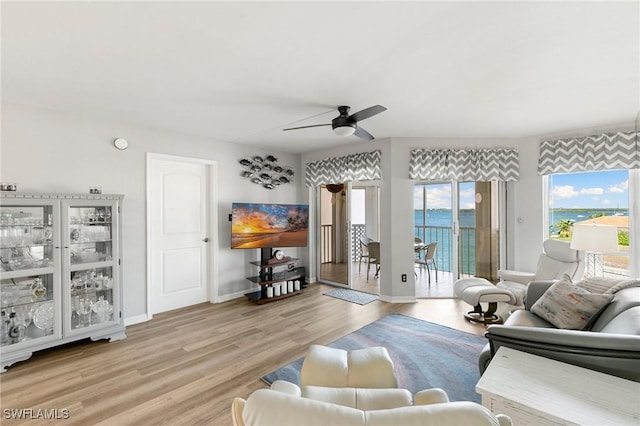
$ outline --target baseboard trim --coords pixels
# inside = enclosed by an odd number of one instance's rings
[[[217,301],[211,303],[221,303],[239,298],[244,297],[246,294],[255,292],[259,290],[259,288],[253,288],[251,289],[250,289],[225,295],[218,296]]]
[[[380,301],[390,303],[416,303],[417,301],[416,297],[414,296],[400,296],[394,297],[392,296],[380,295],[379,298]]]
[[[151,320],[151,316],[147,314],[142,314],[140,315],[135,316],[131,317],[128,317],[124,319],[124,326],[128,326],[144,322]]]

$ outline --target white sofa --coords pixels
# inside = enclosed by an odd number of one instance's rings
[[[439,389],[431,389],[418,392],[414,397],[405,389],[379,389],[333,388],[313,386],[300,387],[288,382],[276,381],[270,389],[263,389],[253,392],[247,400],[235,398],[232,405],[232,417],[235,426],[272,426],[303,425],[307,426],[346,425],[368,425],[372,426],[387,425],[422,425],[427,424],[450,425],[479,425],[508,426],[512,424],[509,417],[502,415],[495,415],[481,405],[471,402],[449,402],[446,393]]]

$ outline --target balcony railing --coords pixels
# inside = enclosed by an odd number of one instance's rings
[[[419,238],[425,243],[438,242],[438,246],[434,258],[438,266],[438,270],[451,272],[452,258],[451,244],[453,236],[452,228],[440,226],[415,226],[414,236]],[[471,227],[460,227],[459,263],[458,268],[461,274],[471,275],[475,275],[475,228]],[[332,242],[332,225],[321,225],[321,263],[327,263],[332,262],[334,258],[334,248]],[[351,261],[358,261],[361,254],[360,238],[365,236],[366,229],[364,224],[353,224],[351,230],[352,242]]]
[[[438,242],[438,246],[434,258],[439,270],[444,271],[452,272],[452,251],[453,231],[452,227],[436,226],[424,226],[420,225],[414,227],[414,236],[419,238],[426,244],[433,242]],[[460,274],[471,275],[475,275],[475,228],[471,227],[460,227],[460,232],[458,254],[459,259],[458,263],[458,267]]]

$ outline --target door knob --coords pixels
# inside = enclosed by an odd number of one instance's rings
[[[207,237],[205,237],[202,241],[206,243],[209,242],[209,238]]]

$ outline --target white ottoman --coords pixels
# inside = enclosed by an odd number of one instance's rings
[[[397,388],[397,381],[393,363],[385,347],[373,347],[349,351],[318,345],[312,345],[309,349],[303,362],[300,375],[300,386],[319,386],[339,388],[351,387],[356,388]]]
[[[454,283],[454,294],[467,303],[475,307],[473,310],[466,313],[464,317],[471,321],[486,324],[501,324],[503,320],[496,312],[498,302],[506,302],[512,304],[516,303],[516,298],[510,291],[503,289],[497,287],[488,280],[481,278],[465,278],[459,280]],[[484,312],[480,303],[488,303],[488,309]]]

